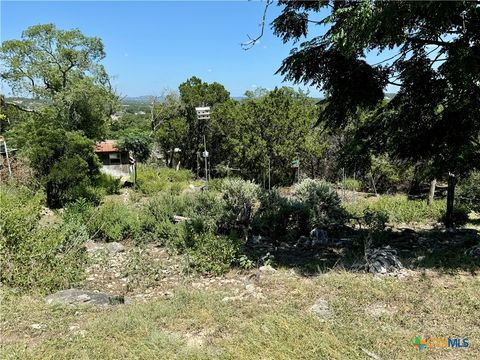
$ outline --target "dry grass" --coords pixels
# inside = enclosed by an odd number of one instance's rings
[[[46,306],[41,296],[35,294],[21,295],[4,288],[1,312],[1,342],[2,358],[35,359],[296,359],[360,359],[369,358],[365,350],[386,359],[427,358],[471,359],[480,358],[480,276],[464,273],[449,275],[428,271],[423,273],[413,272],[406,278],[376,278],[371,275],[333,272],[313,277],[303,277],[281,269],[272,275],[261,274],[255,282],[255,293],[263,296],[252,296],[245,291],[243,300],[222,301],[223,297],[239,295],[232,287],[222,287],[197,290],[185,283],[173,289],[174,295],[172,299],[155,299],[148,302],[106,308]],[[419,351],[410,346],[413,336],[452,336],[469,337],[471,346],[465,349],[427,350]],[[325,320],[318,318],[308,310],[319,298],[328,301],[333,316]],[[40,324],[43,328],[39,330],[32,328],[31,324]]]

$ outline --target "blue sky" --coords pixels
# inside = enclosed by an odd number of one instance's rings
[[[53,23],[61,29],[79,28],[85,35],[102,37],[107,55],[103,63],[108,71],[119,94],[128,96],[159,95],[166,90],[177,89],[179,84],[194,75],[208,82],[217,81],[224,85],[233,96],[241,96],[245,91],[260,87],[270,88],[291,84],[282,82],[282,77],[274,73],[291,49],[291,44],[283,44],[268,28],[260,43],[248,51],[242,50],[240,44],[248,39],[246,34],[257,35],[264,6],[263,2],[231,1],[188,1],[178,2],[156,1],[141,2],[113,1],[98,2],[90,1],[79,2],[55,1],[1,1],[1,40],[20,38],[22,31],[29,26],[42,23]],[[280,8],[271,5],[266,21],[271,22],[279,12]],[[312,97],[321,95],[317,89],[309,88]]]

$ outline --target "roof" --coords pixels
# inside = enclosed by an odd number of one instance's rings
[[[96,143],[95,148],[95,152],[99,153],[108,152],[118,152],[119,150],[116,146],[116,141],[114,140],[104,140],[106,141],[98,142]]]

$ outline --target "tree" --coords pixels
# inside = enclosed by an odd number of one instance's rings
[[[136,161],[143,162],[149,158],[150,154],[151,139],[148,133],[140,131],[134,129],[130,129],[123,132],[119,139],[118,144],[118,148],[123,151],[130,151]]]
[[[185,161],[185,166],[193,170],[197,167],[197,153],[204,151],[203,140],[203,136],[209,137],[210,133],[210,121],[206,120],[199,120],[194,107],[205,106],[209,106],[213,110],[216,105],[223,103],[230,98],[229,92],[220,84],[216,82],[209,84],[196,77],[192,77],[179,86],[180,98],[185,107],[185,116],[187,124],[187,135],[188,141],[182,149],[182,155]]]
[[[185,150],[189,149],[189,140],[187,136],[187,122],[186,118],[185,107],[177,93],[170,93],[165,96],[164,102],[158,105],[155,110],[155,125],[154,123],[155,138],[163,152],[168,166],[173,168],[175,152],[175,149],[180,149],[180,162],[183,163],[182,157]]]
[[[102,41],[98,38],[85,36],[78,29],[70,30],[59,30],[52,24],[31,26],[23,32],[21,40],[8,40],[3,42],[0,51],[0,58],[4,70],[1,74],[2,79],[8,83],[14,94],[24,95],[43,100],[48,110],[48,116],[41,118],[49,123],[43,126],[52,125],[70,131],[82,131],[88,138],[99,139],[105,134],[105,123],[109,115],[113,113],[117,99],[111,88],[108,75],[100,62],[105,56]],[[18,106],[22,110],[27,110]]]
[[[325,108],[319,119],[331,129],[342,128],[358,120],[361,110],[378,108],[359,129],[357,139],[379,152],[388,152],[394,157],[414,162],[430,162],[432,173],[439,177],[449,174],[449,194],[447,204],[446,226],[452,226],[454,177],[465,174],[480,165],[480,6],[477,1],[447,2],[369,1],[309,1],[283,0],[278,3],[284,8],[272,25],[275,34],[285,41],[298,41],[308,35],[310,25],[326,26],[326,32],[300,44],[283,62],[278,72],[288,80],[311,84],[319,87],[326,95]],[[367,63],[366,53],[373,51],[383,52],[394,51],[395,55],[375,64]],[[388,104],[381,104],[387,84],[400,87],[397,94]],[[318,20],[315,15],[326,12],[328,16]]]
[[[318,113],[314,101],[302,93],[285,87],[277,89],[248,94],[249,98],[241,102],[229,101],[216,107],[212,115],[212,142],[217,144],[217,150],[212,156],[211,160],[213,164],[238,169],[240,175],[248,179],[252,179],[267,185],[269,162],[271,171],[271,185],[284,185],[291,184],[295,176],[295,171],[291,166],[293,160],[300,159],[301,163],[306,159],[316,155],[311,152],[311,142],[315,136],[316,130],[311,130]]]
[[[78,133],[70,132],[60,129],[47,129],[41,128],[31,135],[30,142],[26,148],[28,158],[34,171],[46,188],[47,202],[48,207],[57,208],[68,202],[80,198],[85,198],[89,200],[94,199],[93,187],[95,180],[99,174],[100,163],[94,151],[94,143]]]

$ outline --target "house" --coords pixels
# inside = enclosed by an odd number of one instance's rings
[[[120,151],[116,146],[116,140],[106,140],[101,142],[97,142],[95,146],[95,151],[97,155],[102,163],[102,172],[117,177],[123,177],[128,176],[133,171],[133,167],[135,162],[128,151]]]

